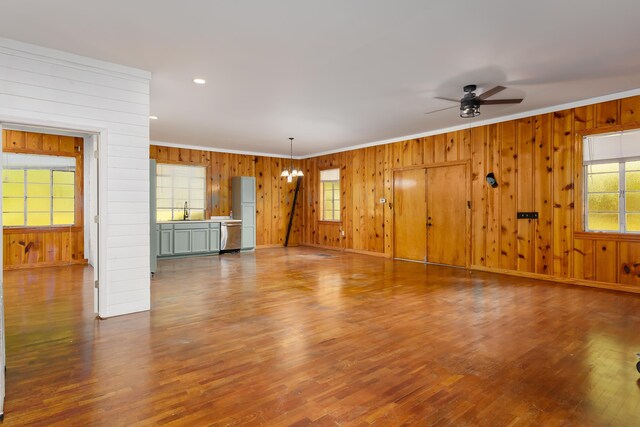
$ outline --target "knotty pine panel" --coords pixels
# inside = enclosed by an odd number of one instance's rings
[[[481,266],[485,266],[486,248],[486,227],[485,202],[487,195],[488,187],[485,180],[486,172],[485,167],[486,163],[485,158],[487,146],[485,127],[472,128],[470,135],[471,143],[471,225],[472,265]]]
[[[530,178],[534,175],[533,164],[533,153],[534,137],[533,118],[527,118],[516,121],[517,131],[517,168],[515,172],[517,179],[516,197],[517,205],[517,211],[528,212],[534,211],[534,181]],[[517,237],[517,270],[524,272],[535,272],[535,259],[534,254],[535,232],[535,220],[525,219],[516,219]]]
[[[516,191],[517,187],[516,168],[517,170],[516,121],[510,121],[499,124],[498,133],[500,143],[498,147],[499,150],[501,177],[498,188],[500,195],[500,258],[499,265],[501,269],[512,270],[516,270],[517,266],[517,230],[516,217],[517,195]]]
[[[553,229],[554,241],[553,248],[554,274],[559,277],[570,277],[572,252],[573,230],[572,225],[574,204],[573,195],[574,180],[573,173],[573,113],[572,109],[553,113],[553,169],[554,173],[553,180]]]
[[[486,248],[486,266],[492,268],[500,268],[500,250],[501,246],[500,235],[500,223],[501,211],[500,196],[501,188],[503,183],[501,175],[500,156],[500,141],[498,135],[498,124],[493,124],[486,127],[487,136],[486,163],[487,173],[493,172],[498,183],[498,188],[493,188],[484,183],[487,187],[487,194],[485,206],[486,218],[485,244]]]
[[[593,240],[585,239],[574,239],[574,273],[573,277],[577,279],[590,280],[595,280],[595,271],[594,267],[595,259],[594,248],[595,248]]]
[[[552,207],[553,183],[553,171],[551,125],[552,121],[550,113],[534,117],[534,128],[533,173],[532,178],[534,190],[534,210],[538,212],[539,217],[535,224],[535,273],[553,275],[552,247],[553,243],[553,211]]]
[[[619,283],[640,286],[640,243],[636,242],[619,242],[619,272],[618,270]]]
[[[594,266],[595,272],[595,280],[602,282],[607,282],[616,283],[617,279],[618,265],[617,266],[618,252],[618,242],[614,241],[596,240],[594,244],[595,262]]]
[[[620,123],[623,125],[640,122],[640,97],[632,97],[620,100]]]
[[[618,124],[618,120],[620,107],[620,101],[618,100],[611,101],[600,103],[596,105],[596,127],[609,126]]]
[[[581,201],[584,200],[583,169],[583,156],[575,154],[582,152],[583,137],[578,133],[588,129],[592,129],[594,124],[595,116],[595,110],[594,106],[585,106],[574,109],[573,133],[574,143],[573,151],[574,163],[573,168],[574,182],[573,197],[576,202],[574,210],[573,230],[584,230],[584,224],[583,207]]]

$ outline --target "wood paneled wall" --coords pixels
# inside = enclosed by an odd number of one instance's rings
[[[168,163],[198,165],[207,167],[207,209],[206,216],[228,215],[231,207],[231,176],[256,176],[257,205],[256,203],[257,246],[283,245],[290,216],[296,182],[288,183],[280,175],[285,159],[259,156],[226,153],[151,145],[150,150],[150,157],[160,163]],[[301,221],[302,217],[301,202],[297,204],[289,245],[297,245],[301,234]]]
[[[304,160],[303,211],[302,243],[392,256],[392,215],[389,204],[378,203],[381,197],[393,203],[392,184],[393,170],[406,167],[463,160],[471,162],[471,268],[517,274],[582,284],[590,284],[640,292],[640,237],[605,234],[583,233],[582,152],[582,134],[607,132],[628,128],[640,127],[640,96],[613,101],[422,138],[317,157]],[[319,222],[319,169],[340,167],[342,184],[341,223]],[[539,220],[516,220],[517,211],[538,211]],[[497,188],[488,188],[484,176],[489,172],[493,172],[500,183]]]
[[[3,151],[16,153],[70,156],[76,158],[75,199],[75,215],[76,225],[69,227],[25,227],[3,228],[3,255],[4,269],[12,269],[38,267],[83,263],[88,262],[84,257],[83,194],[84,181],[83,168],[83,138],[17,131],[3,130]]]

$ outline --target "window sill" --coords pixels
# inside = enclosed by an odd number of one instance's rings
[[[74,231],[72,232],[82,231],[84,227],[80,226],[72,225],[74,226],[44,226],[40,227],[26,226],[4,227],[2,232],[5,234],[36,233],[51,232],[67,232]]]
[[[574,238],[600,240],[627,241],[640,242],[640,234],[634,233],[626,233],[604,232],[587,232],[581,231],[579,232],[574,232]]]
[[[339,220],[318,220],[318,223],[322,224],[333,225],[341,225],[343,221]]]

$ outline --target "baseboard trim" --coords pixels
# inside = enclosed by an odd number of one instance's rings
[[[256,250],[261,249],[278,248],[282,248],[286,247],[282,244],[266,244],[264,245],[256,245],[255,248]],[[296,244],[289,244],[288,248],[289,247],[296,247],[300,245]]]
[[[371,256],[385,258],[390,258],[392,257],[388,254],[370,251],[362,250],[347,248],[342,248],[326,245],[304,243],[299,245],[301,246],[317,248],[348,253],[352,253]]]
[[[387,258],[391,258],[390,254],[388,254],[377,252],[363,250],[353,249],[345,249],[345,252],[353,253],[372,256],[376,257]]]
[[[611,290],[632,293],[640,294],[640,287],[637,287],[628,285],[572,278],[562,278],[538,273],[522,272],[510,270],[473,265],[468,269],[475,271],[485,272],[526,278],[566,284]]]
[[[55,262],[39,263],[28,264],[8,265],[3,267],[3,270],[11,270],[30,269],[35,268],[58,267],[62,267],[72,265],[87,265],[89,260],[85,259],[84,260],[64,261]]]
[[[339,252],[343,252],[346,250],[343,248],[341,248],[328,245],[324,245],[307,243],[303,243],[299,246],[306,247],[310,247],[314,248],[330,250]]]

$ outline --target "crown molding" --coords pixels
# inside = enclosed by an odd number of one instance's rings
[[[234,154],[269,157],[290,159],[290,156],[270,153],[239,150],[233,150],[220,148],[173,143],[169,142],[151,140],[150,145],[196,150]],[[293,156],[293,160],[299,160],[309,158],[305,156]]]

